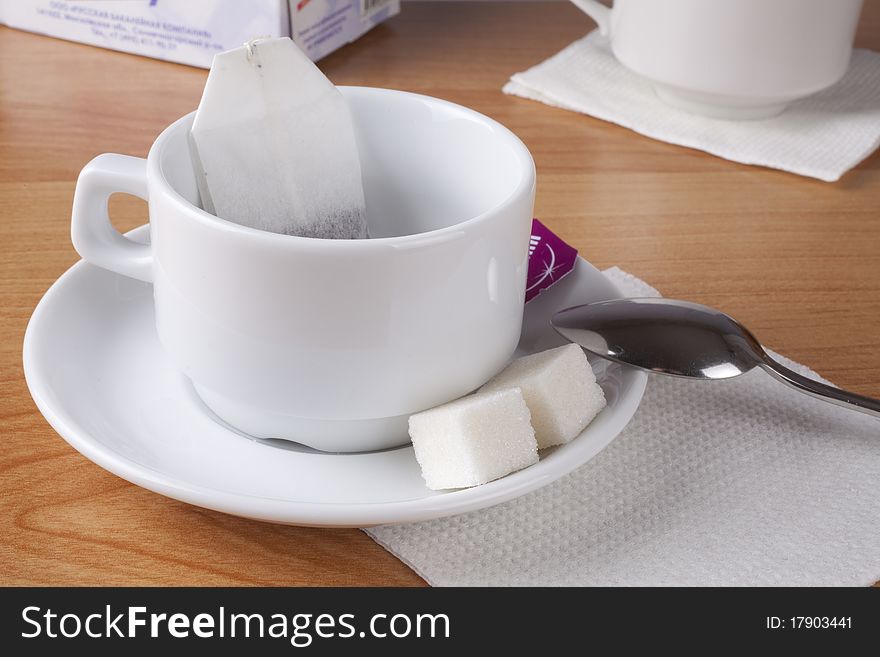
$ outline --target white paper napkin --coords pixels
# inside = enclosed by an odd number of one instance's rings
[[[780,169],[830,182],[838,179],[880,146],[880,54],[866,50],[854,50],[848,74],[834,86],[813,96],[793,103],[780,116],[756,121],[729,121],[698,116],[666,105],[656,96],[650,83],[619,64],[611,52],[606,39],[594,31],[547,60],[524,72],[515,74],[504,88],[504,92],[590,115],[622,126],[655,139],[700,150],[734,161]]]
[[[796,393],[758,370],[738,378],[713,383],[652,376],[642,403],[630,425],[596,458],[553,484],[499,506],[454,517],[420,523],[371,528],[366,533],[434,585],[870,585],[880,578],[880,420]],[[658,293],[641,281],[614,267],[604,273],[631,296],[646,296]],[[784,364],[810,377],[821,378],[808,369],[783,358]]]

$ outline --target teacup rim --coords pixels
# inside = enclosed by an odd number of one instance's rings
[[[195,205],[181,195],[167,179],[161,165],[161,152],[165,145],[178,130],[180,125],[190,120],[195,114],[195,110],[179,118],[164,128],[151,147],[147,158],[148,178],[159,182],[165,194],[185,209],[191,217],[203,224],[256,239],[270,240],[276,243],[300,244],[333,249],[366,249],[381,246],[412,246],[420,242],[435,243],[460,237],[463,229],[470,228],[500,214],[534,189],[536,182],[536,168],[531,153],[519,137],[508,128],[496,120],[465,106],[428,95],[394,89],[375,87],[340,85],[339,89],[345,94],[371,93],[412,96],[461,112],[476,121],[488,126],[510,143],[517,157],[523,175],[511,193],[498,203],[476,215],[442,228],[404,235],[363,239],[334,239],[300,236],[269,232],[240,224],[214,215]]]

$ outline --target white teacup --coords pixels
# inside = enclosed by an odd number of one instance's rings
[[[158,337],[175,366],[190,379],[202,400],[221,419],[250,436],[290,439],[325,451],[359,451],[386,448],[407,442],[407,415],[469,393],[504,366],[514,351],[520,334],[535,183],[535,166],[523,142],[500,124],[471,110],[438,99],[390,90],[342,87],[356,126],[372,240],[324,240],[262,232],[217,218],[201,209],[187,143],[193,113],[170,125],[155,141],[146,160],[115,154],[100,155],[83,168],[77,183],[72,216],[72,242],[84,259],[112,271],[153,283]],[[107,199],[114,192],[133,194],[149,201],[151,246],[137,244],[117,232],[108,220]]]
[[[669,104],[695,113],[722,118],[743,119],[765,118],[782,112],[791,101],[808,96],[832,85],[844,75],[849,64],[854,35],[863,0],[615,0],[613,10],[594,0],[571,0],[598,23],[601,32],[609,37],[614,54],[623,65],[651,81],[659,97]]]

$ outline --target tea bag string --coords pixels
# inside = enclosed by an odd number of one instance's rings
[[[252,61],[253,58],[256,53],[256,47],[260,41],[264,41],[272,37],[268,35],[262,35],[254,38],[248,41],[243,44],[246,49],[246,57],[248,61]]]

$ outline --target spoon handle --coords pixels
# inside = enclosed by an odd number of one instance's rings
[[[767,356],[766,360],[760,364],[766,371],[780,381],[810,396],[844,407],[859,411],[875,417],[880,417],[880,400],[850,392],[827,385],[801,375],[789,369]]]

